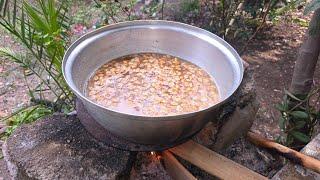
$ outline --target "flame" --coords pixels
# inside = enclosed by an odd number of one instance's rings
[[[160,154],[155,152],[156,151],[151,151],[150,154],[155,158],[158,160],[162,159],[161,158],[161,155]]]

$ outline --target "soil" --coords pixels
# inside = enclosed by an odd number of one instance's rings
[[[10,114],[16,110],[28,104],[29,100],[28,101],[29,97],[27,93],[27,89],[24,78],[22,69],[16,64],[12,62],[7,59],[3,59],[1,56],[0,61],[0,119]],[[22,50],[21,46],[17,43],[10,37],[8,33],[2,29],[0,29],[0,41],[1,47],[6,47],[10,48],[15,51],[21,52]]]
[[[284,94],[283,90],[287,88],[290,83],[295,61],[297,57],[298,50],[302,43],[306,29],[291,19],[296,17],[309,20],[309,18],[302,15],[302,10],[298,10],[285,16],[278,23],[272,24],[268,24],[256,37],[249,45],[246,52],[243,54],[242,58],[254,67],[256,84],[257,95],[260,105],[257,117],[251,129],[256,132],[268,138],[276,138],[281,133],[278,124],[279,112],[274,108],[275,104],[279,103]],[[11,62],[6,59],[0,58],[0,119],[9,115],[17,109],[30,103],[26,85],[23,76],[23,71],[16,64]],[[1,46],[9,46],[15,50],[22,51],[21,46],[14,41],[4,30],[0,30],[0,40]],[[320,80],[320,70],[318,65],[315,76],[315,83],[319,84]],[[233,44],[238,50],[239,44]],[[77,27],[82,26],[80,25],[76,25],[72,27]],[[90,29],[90,27],[85,29]]]
[[[252,130],[262,134],[266,137],[273,139],[277,137],[281,133],[278,124],[278,119],[280,115],[279,111],[274,108],[276,104],[280,103],[284,94],[284,89],[288,88],[290,84],[295,62],[297,58],[299,48],[304,40],[304,35],[307,29],[292,21],[293,18],[303,18],[308,20],[311,18],[303,16],[302,11],[297,11],[286,16],[277,24],[267,27],[262,33],[258,34],[256,39],[248,45],[248,51],[241,57],[255,67],[255,76],[257,96],[260,104],[259,112],[252,128]],[[315,74],[315,84],[319,84],[320,80],[320,68],[318,64]]]

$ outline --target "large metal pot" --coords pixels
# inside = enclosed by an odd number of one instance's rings
[[[217,36],[205,30],[192,26],[176,22],[162,21],[149,21],[133,21],[120,23],[104,27],[83,36],[70,46],[66,53],[63,62],[63,72],[66,81],[76,96],[80,99],[91,116],[101,125],[106,129],[115,134],[128,140],[142,144],[173,144],[191,136],[200,130],[207,122],[213,118],[216,109],[232,95],[241,83],[243,75],[243,65],[239,56],[233,48],[223,40]],[[85,95],[86,83],[88,79],[100,66],[113,59],[127,55],[142,52],[152,52],[173,55],[194,63],[205,70],[214,77],[216,83],[220,94],[221,99],[220,103],[201,111],[178,115],[170,116],[156,117],[138,116],[115,111],[101,106],[90,100]]]

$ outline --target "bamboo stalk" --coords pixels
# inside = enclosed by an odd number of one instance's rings
[[[195,165],[205,171],[212,175],[222,179],[252,180],[267,179],[267,178],[241,165],[236,163],[233,161],[199,144],[198,144],[191,140],[183,144],[170,149],[168,150],[175,154]]]
[[[196,178],[181,164],[180,163],[169,151],[165,151],[162,153],[162,157],[164,161],[165,168],[168,173],[173,179],[178,180],[196,180]]]
[[[236,17],[240,15],[243,9],[244,5],[244,4],[242,1],[238,6],[235,12],[233,17],[230,21],[228,25],[228,27],[225,32],[224,37],[226,37],[230,29],[233,25],[235,21]]]
[[[279,152],[282,155],[289,159],[295,163],[299,164],[318,173],[320,173],[320,161],[316,159],[306,155],[282,145],[265,138],[264,138],[259,135],[252,132],[248,132],[247,136],[250,141],[254,144],[258,146],[262,147]]]

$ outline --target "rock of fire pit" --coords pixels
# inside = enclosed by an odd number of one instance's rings
[[[247,133],[251,126],[255,118],[256,112],[257,114],[258,104],[256,100],[255,85],[254,79],[253,75],[254,73],[253,69],[247,68],[245,72],[243,80],[238,90],[222,108],[221,108],[218,120],[214,119],[203,128],[193,139],[197,142],[207,147],[216,151],[221,152],[241,137]]]
[[[11,175],[15,179],[114,179],[129,176],[133,162],[129,151],[123,151],[98,143],[83,127],[79,121],[75,116],[54,115],[43,119],[29,125],[25,125],[17,129],[8,139],[3,148],[5,159]]]
[[[231,104],[227,104],[223,110],[227,113],[223,113],[222,122],[223,125],[220,128],[216,136],[215,142],[213,148],[217,151],[221,151],[225,149],[237,140],[242,136],[247,134],[248,131],[252,125],[256,115],[259,105],[256,99],[255,85],[254,78],[254,73],[253,69],[248,68],[245,72],[243,80],[237,92],[233,96],[233,101]],[[229,109],[232,109],[232,107],[236,107],[231,112],[231,114]]]

